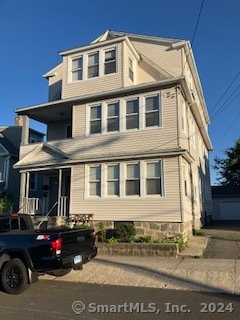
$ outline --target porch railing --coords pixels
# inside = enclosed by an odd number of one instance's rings
[[[24,205],[20,208],[19,212],[33,215],[36,214],[40,214],[45,215],[48,211],[46,207],[46,198],[24,198]],[[58,210],[57,215],[65,217],[68,216],[69,210],[68,211],[68,206],[69,200],[67,196],[61,196],[63,197],[59,197],[58,206],[57,205]]]

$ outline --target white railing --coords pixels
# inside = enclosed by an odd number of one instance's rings
[[[39,200],[41,199],[37,198],[24,198],[24,205],[21,210],[22,213],[33,214],[35,214],[39,212]]]
[[[68,197],[66,196],[61,196],[60,198],[59,196],[58,211],[58,216],[62,216],[64,217],[68,216]]]
[[[45,215],[47,212],[46,198],[24,198],[24,203],[23,207],[19,210],[19,212],[33,215],[36,214],[41,214]],[[61,216],[65,217],[68,216],[69,210],[68,206],[69,200],[67,196],[62,196],[58,198],[60,199],[57,203],[57,216]]]

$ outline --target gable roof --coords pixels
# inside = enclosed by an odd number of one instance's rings
[[[168,38],[154,36],[137,34],[136,33],[122,32],[110,30],[107,30],[102,34],[91,42],[91,44],[114,39],[116,38],[123,37],[127,36],[128,38],[152,41],[155,41],[163,43],[170,44],[168,45],[179,43],[185,43],[185,40],[180,39]]]
[[[128,40],[134,39],[137,40],[147,41],[152,42],[156,42],[167,45],[171,46],[173,45],[177,46],[178,44],[185,45],[187,41],[180,39],[166,38],[153,36],[137,34],[133,33],[121,32],[110,30],[106,30],[105,32],[95,39],[88,44],[86,45],[73,48],[65,50],[59,52],[59,54],[63,56],[77,52],[81,50],[86,50],[100,45],[101,44],[105,44],[104,42],[108,41],[110,43],[109,44],[117,42],[121,40],[124,40],[128,38]]]
[[[52,146],[45,142],[43,142],[36,147],[14,165],[14,168],[17,168],[21,166],[35,164],[45,166],[50,165],[56,163],[60,163],[62,159],[63,160],[70,159],[70,157],[66,154],[58,149]]]
[[[2,132],[0,132],[0,146],[1,146],[6,150],[9,155],[16,156],[17,158],[18,154],[18,149],[6,138]]]

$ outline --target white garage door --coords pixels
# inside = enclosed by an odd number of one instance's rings
[[[222,201],[221,204],[221,219],[224,220],[240,220],[240,201]]]

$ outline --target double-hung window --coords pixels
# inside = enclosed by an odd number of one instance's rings
[[[101,196],[101,166],[99,165],[95,166],[93,166],[89,167],[89,195],[92,196]]]
[[[138,195],[139,197],[140,193],[140,163],[130,163],[132,164],[127,164],[126,181],[126,194],[127,196]]]
[[[114,164],[116,165],[108,165],[107,168],[107,195],[110,196],[119,196],[119,164]]]
[[[145,110],[145,123],[146,127],[157,126],[159,126],[159,122],[160,120],[159,116],[160,112],[160,105],[159,94],[149,97],[146,97],[145,102],[146,103]]]
[[[134,99],[126,101],[126,129],[132,129],[139,128],[139,99],[137,98],[138,99]]]
[[[84,79],[83,78],[83,57],[79,57],[77,58],[72,60],[72,81],[76,81]]]
[[[88,78],[98,77],[99,75],[99,52],[95,52],[97,53],[89,54],[88,57]]]
[[[162,186],[161,175],[162,177],[161,170],[161,163],[159,160],[158,162],[146,163],[147,174],[146,175],[146,194],[149,195],[161,195],[162,193],[162,189],[161,184]]]
[[[116,49],[112,49],[110,50],[105,52],[105,56],[104,69],[104,74],[107,74],[116,73]]]
[[[90,109],[90,133],[92,134],[97,133],[101,133],[101,112],[101,105],[97,105],[99,106],[92,106]]]
[[[115,102],[113,103],[109,103],[107,106],[107,130],[108,132],[113,131],[119,131],[119,102]]]
[[[134,82],[134,76],[133,65],[133,61],[130,57],[129,59],[129,77],[132,82]]]

